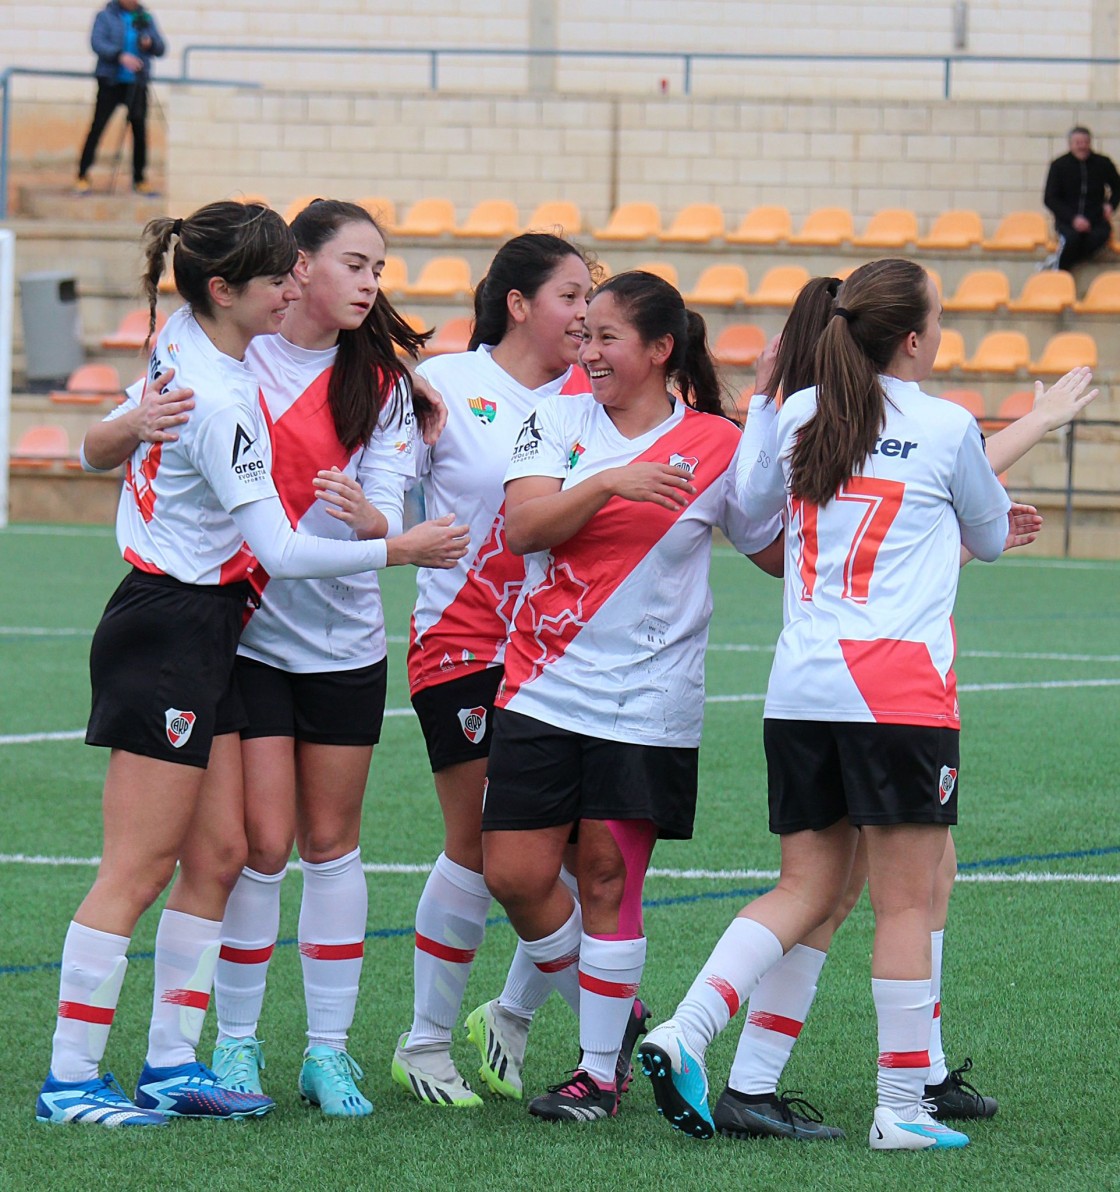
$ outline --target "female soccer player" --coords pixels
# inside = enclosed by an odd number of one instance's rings
[[[238,730],[245,722],[232,678],[250,564],[255,556],[273,577],[348,575],[397,562],[450,563],[464,551],[461,527],[427,527],[394,541],[342,542],[294,534],[271,478],[256,378],[243,359],[252,337],[275,331],[299,290],[291,274],[298,250],[286,224],[266,207],[213,203],[185,220],[152,220],[146,231],[146,287],[154,319],[157,285],[173,236],[176,285],[188,304],[169,319],[149,360],[150,384],[172,365],[194,393],[195,410],[174,441],[137,445],[125,416],[94,429],[84,452],[93,467],[111,464],[133,445],[117,517],[118,542],[132,569],[109,602],[93,640],[91,655],[92,709],[86,740],[112,749],[103,800],[104,844],[96,881],[75,914],[64,948],[51,1068],[35,1110],[42,1121],[161,1126],[169,1116],[235,1117],[265,1113],[273,1104],[266,1096],[226,1090],[194,1056],[214,974],[225,900],[246,859]],[[171,880],[177,861],[180,869],[157,932],[154,1006],[147,1056],[133,1105],[110,1074],[98,1075],[127,962],[126,949],[135,923]]]
[[[475,293],[475,322],[469,352],[429,359],[418,372],[445,397],[448,423],[435,446],[421,450],[419,472],[429,515],[455,508],[471,526],[472,554],[451,572],[420,571],[408,659],[410,690],[424,735],[445,826],[445,842],[417,906],[414,963],[414,1018],[393,1057],[392,1077],[421,1100],[433,1105],[478,1106],[482,1101],[457,1071],[450,1053],[451,1034],[492,900],[482,876],[481,815],[495,693],[502,676],[504,643],[524,575],[524,562],[506,548],[502,480],[524,421],[546,396],[587,392],[587,378],[575,367],[591,283],[587,261],[576,246],[552,234],[528,233],[514,238],[501,247]],[[470,1013],[467,1027],[482,1056],[481,1078],[495,1093],[517,1099],[522,1095],[521,1070],[530,1018],[553,986],[519,950],[501,996]],[[562,989],[572,1003],[579,997],[572,968]]]
[[[592,396],[548,398],[528,418],[513,451],[506,482],[506,527],[511,550],[534,556],[507,647],[504,682],[499,692],[483,822],[486,883],[507,911],[528,955],[546,972],[578,958],[581,1061],[573,1075],[530,1103],[530,1113],[554,1121],[594,1121],[617,1113],[619,1047],[646,959],[640,896],[650,856],[657,838],[688,838],[692,832],[704,690],[703,664],[711,606],[708,576],[713,528],[720,527],[739,550],[776,572],[781,560],[779,517],[748,521],[734,505],[732,464],[741,434],[725,417],[703,323],[671,285],[646,272],[619,274],[596,290],[588,309],[580,358],[591,379]],[[579,906],[559,876],[564,850],[577,823]]]
[[[366,1116],[373,1107],[356,1086],[362,1070],[346,1050],[361,974],[367,913],[367,887],[359,847],[362,803],[374,745],[379,741],[386,691],[386,638],[377,575],[368,572],[343,579],[269,580],[255,583],[263,599],[241,633],[236,674],[249,723],[241,733],[249,859],[227,903],[215,987],[219,1035],[212,1066],[225,1087],[260,1093],[263,1058],[257,1033],[269,964],[279,931],[280,887],[295,842],[303,877],[298,939],[308,1017],[308,1044],[299,1081],[301,1095],[329,1116]],[[378,286],[385,258],[385,238],[370,214],[353,203],[316,199],[291,224],[300,251],[294,272],[302,293],[287,311],[281,333],[254,339],[245,358],[258,378],[274,454],[273,476],[290,521],[300,532],[335,538],[377,538],[401,533],[405,484],[415,475],[414,406],[395,344],[414,356],[423,341],[396,313]],[[425,426],[434,422],[435,409],[417,396],[417,413]]]
[[[764,717],[772,830],[782,836],[782,870],[777,887],[745,908],[725,933],[673,1018],[651,1032],[639,1052],[661,1110],[673,1126],[701,1138],[713,1134],[704,1063],[705,1049],[769,969],[834,912],[848,883],[858,834],[865,835],[871,896],[876,922],[871,984],[879,1023],[878,1102],[869,1138],[874,1150],[963,1147],[968,1137],[937,1122],[923,1107],[932,1017],[930,934],[935,885],[956,811],[959,738],[951,621],[962,543],[979,559],[998,558],[1007,536],[1009,501],[985,457],[977,425],[961,408],[922,393],[917,384],[929,375],[940,339],[940,302],[934,283],[917,264],[890,259],[861,267],[843,284],[817,354],[817,385],[787,398],[745,488],[744,509],[756,516],[786,510],[785,619],[771,674]]]

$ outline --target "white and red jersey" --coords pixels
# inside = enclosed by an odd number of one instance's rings
[[[408,658],[409,681],[411,693],[501,663],[513,609],[525,578],[524,560],[506,550],[504,532],[504,476],[524,420],[540,402],[551,395],[588,393],[590,384],[582,371],[574,367],[558,379],[533,391],[524,387],[491,359],[491,347],[484,345],[474,351],[437,357],[425,362],[417,371],[442,394],[448,409],[448,423],[433,448],[418,443],[419,467],[428,518],[454,513],[457,523],[469,524],[471,546],[466,557],[449,570],[420,569]]]
[[[785,560],[784,625],[775,653],[764,713],[769,718],[869,722],[959,728],[954,668],[955,640],[951,617],[957,589],[962,528],[985,527],[1003,543],[1010,500],[991,470],[975,420],[959,406],[923,393],[916,383],[881,377],[886,395],[886,422],[875,449],[862,470],[823,508],[798,499],[789,494],[790,456],[798,429],[816,411],[815,389],[795,393],[783,404],[768,441],[756,461],[742,460],[739,489],[746,512],[760,515],[784,506],[788,514]]]
[[[259,403],[257,378],[249,366],[218,351],[185,305],[172,315],[161,332],[149,360],[145,392],[155,377],[173,365],[176,371],[175,385],[194,389],[194,409],[173,443],[141,443],[128,459],[116,523],[118,543],[126,560],[145,572],[168,574],[185,583],[204,585],[224,584],[245,579],[253,561],[229,512],[239,506],[277,494],[268,468],[268,433]]]
[[[700,741],[704,701],[704,659],[712,602],[708,581],[713,527],[719,527],[739,550],[750,555],[771,544],[781,531],[779,516],[749,522],[735,502],[732,465],[742,438],[738,428],[724,418],[695,412],[678,401],[666,421],[634,440],[621,435],[603,408],[589,396],[548,399],[529,417],[515,447],[506,480],[532,476],[557,477],[566,489],[601,471],[643,461],[668,464],[689,470],[697,493],[683,509],[674,511],[613,496],[570,540],[530,557],[527,579],[505,654],[505,678],[496,703],[551,725],[599,738],[660,746],[696,747]]]
[[[319,471],[335,467],[361,485],[368,500],[388,518],[388,537],[401,532],[404,490],[415,472],[415,429],[411,403],[401,394],[389,404],[369,444],[350,451],[339,442],[326,396],[337,348],[320,351],[301,349],[277,334],[255,338],[245,356],[260,385],[260,400],[270,436],[272,478],[289,520],[296,531],[323,538],[354,539],[352,529],[327,513],[327,504],[315,498],[314,479]],[[380,661],[386,654],[385,629],[377,575],[373,570],[338,578],[273,580],[257,565],[251,580],[262,596],[261,605],[246,622],[238,653],[288,672],[308,673],[353,669]]]

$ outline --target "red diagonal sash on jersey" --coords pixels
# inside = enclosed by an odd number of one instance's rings
[[[877,723],[960,728],[955,674],[951,666],[943,679],[934,664],[926,642],[884,639],[856,640],[840,639],[839,644],[849,673]]]
[[[558,660],[578,634],[677,521],[684,508],[672,511],[659,506],[612,497],[571,540],[552,549],[546,578],[522,604],[507,645],[504,688],[496,703],[504,707],[522,685],[532,682],[546,666]],[[668,463],[672,455],[695,461],[692,481],[698,496],[724,475],[741,437],[732,425],[723,419],[688,410],[683,420],[630,463]]]

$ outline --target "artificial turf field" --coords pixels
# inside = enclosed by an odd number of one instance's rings
[[[962,1152],[876,1155],[866,1148],[877,1052],[868,978],[872,923],[866,898],[839,935],[786,1079],[850,1135],[842,1144],[696,1142],[671,1131],[657,1116],[647,1082],[638,1077],[616,1120],[585,1126],[550,1125],[528,1118],[524,1105],[490,1100],[481,1110],[447,1111],[419,1105],[389,1080],[389,1060],[411,1010],[411,923],[424,872],[441,847],[440,823],[418,726],[408,709],[402,652],[412,577],[401,569],[384,579],[391,662],[387,720],[370,779],[362,841],[371,890],[366,965],[350,1050],[364,1067],[376,1114],[368,1120],[328,1121],[301,1106],[295,1089],[305,1025],[295,935],[300,878],[290,874],[261,1029],[268,1063],[264,1086],[279,1104],[266,1119],[241,1123],[177,1122],[163,1131],[49,1127],[34,1120],[34,1099],[48,1065],[60,950],[67,923],[92,879],[100,832],[99,798],[106,756],[79,741],[88,705],[87,654],[92,627],[124,568],[107,529],[13,527],[0,533],[0,1015],[0,1189],[610,1189],[1085,1189],[1120,1188],[1117,944],[1120,831],[1114,812],[1120,768],[1120,564],[1017,557],[964,570],[957,612],[962,715],[961,824],[956,833],[962,870],[945,939],[944,1034],[951,1066],[973,1056],[975,1085],[1001,1101],[999,1116],[969,1129],[973,1144]],[[649,956],[642,992],[658,1020],[670,1013],[730,917],[747,897],[767,886],[779,852],[766,827],[760,715],[772,645],[780,626],[780,587],[727,549],[716,550],[712,571],[714,599],[699,812],[695,840],[659,845],[646,889]],[[155,908],[140,923],[106,1062],[129,1090],[142,1062],[150,999]],[[544,1090],[576,1062],[575,1023],[566,1007],[552,998],[533,1025],[525,1076],[529,1096]],[[467,991],[464,1013],[500,990],[514,937],[497,910]],[[713,1100],[727,1077],[741,1016],[708,1053]],[[464,1037],[456,1044],[459,1066],[470,1078],[478,1059]],[[214,1027],[209,1016],[200,1055],[208,1060]]]

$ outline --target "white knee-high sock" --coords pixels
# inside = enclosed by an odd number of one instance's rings
[[[229,897],[223,919],[221,948],[215,976],[215,996],[219,1042],[232,1038],[246,1038],[257,1034],[265,990],[267,973],[279,931],[281,884],[286,874],[286,868],[274,874],[264,874],[245,867]]]
[[[770,930],[755,920],[739,917],[732,921],[674,1014],[690,1046],[702,1056],[713,1039],[723,1030],[765,973],[781,960],[782,944]]]
[[[581,937],[579,965],[581,1067],[603,1088],[616,1088],[616,1066],[623,1037],[644,969],[647,947],[645,938],[623,940],[605,939],[583,933]]]
[[[931,995],[933,999],[933,1015],[929,1049],[930,1059],[930,1068],[927,1084],[936,1085],[945,1081],[948,1075],[947,1065],[942,1042],[941,987],[944,938],[944,930],[931,932]]]
[[[579,986],[578,966],[582,934],[582,916],[579,904],[575,902],[569,919],[555,932],[538,940],[520,942],[525,955],[577,1013],[581,1002]]]
[[[764,975],[750,996],[747,1013],[729,1080],[730,1087],[745,1094],[762,1095],[775,1092],[779,1081],[808,1014],[817,991],[817,982],[827,954],[798,943]]]
[[[416,913],[416,941],[414,955],[414,1014],[408,1041],[409,1046],[450,1042],[451,1032],[458,1018],[464,993],[476,952],[484,936],[486,919],[492,900],[482,875],[455,863],[441,853],[425,885]]]
[[[568,980],[555,984],[547,974],[541,971],[525,952],[523,944],[519,940],[507,977],[505,985],[498,1000],[502,1008],[528,1021],[547,998],[554,988],[564,996],[574,1013],[579,1014],[579,987]],[[563,867],[559,877],[572,894],[574,902],[578,906],[578,888],[575,878]]]
[[[923,1097],[929,1071],[929,1045],[933,1004],[929,980],[893,980],[872,978],[872,991],[878,1022],[879,1051],[877,1084],[879,1104],[908,1115],[915,1112]]]
[[[193,1062],[210,997],[220,949],[221,923],[165,908],[157,929],[155,953],[155,981],[152,1018],[149,1033],[147,1064],[159,1068],[177,1066]]]
[[[106,1047],[127,965],[126,953],[130,938],[96,930],[71,921],[63,947],[56,1027],[52,1043],[51,1073],[60,1081],[77,1082],[96,1079]]]
[[[368,890],[358,848],[339,858],[316,865],[300,860],[304,883],[298,933],[308,1019],[308,1046],[325,1045],[344,1051],[355,1011],[363,961],[368,905]]]

